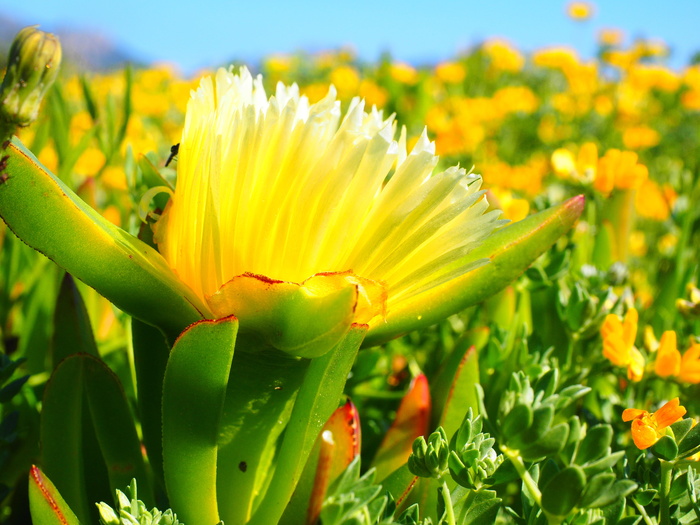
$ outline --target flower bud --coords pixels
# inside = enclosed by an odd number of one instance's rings
[[[16,36],[11,46],[6,75],[0,89],[0,117],[4,124],[15,126],[27,126],[36,119],[41,101],[57,75],[61,59],[61,49],[59,41],[55,35],[38,30],[35,26],[23,28]]]

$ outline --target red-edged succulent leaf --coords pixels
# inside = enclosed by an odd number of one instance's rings
[[[396,413],[395,420],[384,437],[372,463],[377,471],[377,480],[380,481],[406,463],[411,452],[413,442],[417,437],[427,435],[429,431],[431,404],[431,397],[427,377],[421,374],[414,378]]]
[[[81,525],[78,519],[51,481],[38,467],[32,466],[30,470],[29,481],[29,497],[30,509],[33,522],[37,524],[48,525]]]

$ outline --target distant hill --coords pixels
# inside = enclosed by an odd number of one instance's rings
[[[77,30],[66,28],[46,28],[59,36],[62,46],[64,64],[68,64],[80,70],[97,71],[113,70],[122,66],[126,63],[142,63],[107,37],[95,30]],[[0,12],[0,68],[5,68],[7,56],[12,39],[21,28],[31,24],[22,22]]]

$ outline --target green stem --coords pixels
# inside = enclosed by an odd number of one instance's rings
[[[443,478],[442,483],[442,494],[446,509],[447,525],[456,525],[455,517],[452,502],[451,494],[446,482]]]
[[[501,447],[502,451],[510,461],[511,461],[528,491],[538,506],[541,507],[541,501],[542,495],[535,481],[530,474],[525,466],[524,462],[518,451],[510,449],[507,447],[502,445]]]
[[[631,500],[641,515],[646,525],[654,525],[654,523],[649,516],[646,511],[646,509],[633,498],[631,498]]]
[[[659,489],[659,521],[660,525],[670,525],[670,515],[669,508],[670,504],[669,499],[669,495],[671,487],[672,476],[674,464],[663,460],[660,460],[661,467]]]

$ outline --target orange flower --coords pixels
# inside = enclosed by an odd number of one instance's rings
[[[700,383],[700,344],[695,343],[682,355],[679,378],[683,382],[694,384]]]
[[[678,376],[681,369],[681,355],[677,348],[677,340],[675,331],[666,331],[662,335],[655,363],[655,374],[661,377]]]
[[[700,383],[700,344],[694,343],[690,347],[682,356],[677,348],[677,340],[675,331],[665,331],[661,338],[655,363],[655,373],[660,377],[666,378],[671,376],[676,377],[679,381],[691,384],[695,384]]]
[[[637,382],[643,378],[645,362],[644,357],[634,345],[637,331],[638,315],[636,309],[630,308],[625,316],[623,323],[616,314],[608,314],[601,328],[601,334],[603,338],[603,355],[617,366],[627,366],[629,380]]]
[[[656,443],[665,433],[665,429],[669,426],[682,418],[686,413],[686,409],[679,405],[679,398],[676,397],[668,402],[657,411],[652,414],[644,410],[630,408],[623,411],[622,418],[625,422],[632,421],[631,431],[633,440],[636,446],[641,450],[647,449]]]

